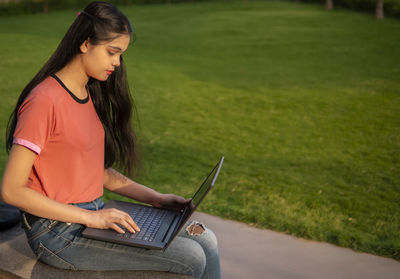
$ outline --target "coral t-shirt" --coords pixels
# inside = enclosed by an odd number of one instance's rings
[[[105,135],[103,126],[96,112],[90,96],[83,100],[78,98],[66,88],[66,86],[54,75],[47,78],[33,89],[23,103],[18,112],[17,125],[14,134],[14,143],[25,146],[37,154],[35,161],[28,180],[28,187],[52,199],[65,204],[87,202],[94,200],[103,194],[104,158],[104,149]]]

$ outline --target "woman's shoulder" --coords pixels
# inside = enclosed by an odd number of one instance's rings
[[[49,76],[33,88],[27,99],[35,100],[35,102],[39,102],[45,104],[54,104],[58,103],[62,100],[63,94],[64,96],[63,91],[59,84],[53,77]]]

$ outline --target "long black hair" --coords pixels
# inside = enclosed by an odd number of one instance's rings
[[[132,128],[131,117],[137,116],[135,107],[129,89],[124,63],[121,54],[120,59],[120,66],[116,68],[106,81],[99,81],[90,77],[87,85],[97,113],[105,130],[105,168],[111,167],[115,162],[119,168],[129,174],[138,166],[138,157],[136,136]],[[108,3],[100,1],[96,1],[87,5],[83,11],[79,13],[77,17],[68,30],[53,54],[45,64],[23,90],[11,115],[8,123],[6,137],[6,149],[9,153],[13,143],[13,135],[16,128],[18,111],[22,104],[33,88],[49,76],[59,71],[80,52],[80,47],[85,40],[89,39],[91,44],[100,44],[114,39],[116,35],[125,34],[134,35],[130,22],[122,12],[114,6]]]

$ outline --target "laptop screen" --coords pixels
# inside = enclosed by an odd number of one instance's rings
[[[198,190],[197,191],[192,198],[192,203],[193,201],[192,207],[193,205],[195,209],[198,206],[202,199],[205,195],[208,190],[214,186],[216,175],[217,172],[219,172],[220,166],[223,163],[218,163],[220,164],[217,164],[209,175]]]
[[[204,198],[210,189],[213,187],[222,165],[224,160],[224,157],[222,157],[218,164],[217,164],[194,195],[191,201],[185,208],[178,222],[178,224],[172,237],[170,241],[174,238],[189,218],[194,211],[198,206]]]

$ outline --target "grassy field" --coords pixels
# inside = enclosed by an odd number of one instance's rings
[[[142,148],[143,170],[136,180],[160,191],[177,193],[188,197],[223,154],[226,160],[216,187],[201,207],[201,211],[270,229],[389,257],[400,260],[400,50],[400,21],[391,19],[376,21],[372,15],[343,10],[325,11],[322,6],[276,1],[229,1],[182,4],[121,7],[133,22],[137,39],[124,56],[128,66],[128,73],[141,124],[137,128]],[[40,15],[0,18],[0,95],[0,133],[4,134],[6,121],[20,91],[51,54],[76,15],[76,10]],[[6,152],[1,150],[0,171],[5,166]],[[115,197],[108,192],[106,198]]]

